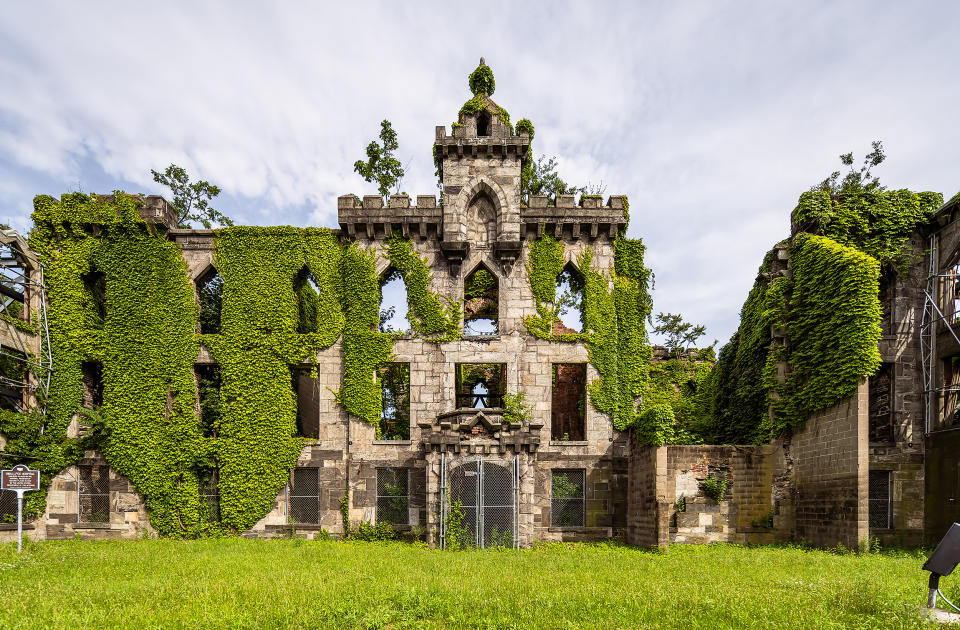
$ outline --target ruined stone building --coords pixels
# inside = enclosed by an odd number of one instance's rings
[[[456,535],[482,546],[527,546],[537,540],[623,539],[652,547],[673,542],[807,540],[817,544],[855,546],[873,535],[914,545],[959,515],[939,507],[957,492],[957,454],[953,437],[960,343],[953,331],[958,271],[957,203],[946,206],[916,239],[917,250],[933,252],[883,289],[889,307],[881,347],[884,365],[853,397],[813,415],[802,428],[763,446],[651,446],[598,399],[628,392],[628,416],[641,405],[643,368],[627,360],[650,357],[643,325],[641,271],[621,257],[628,210],[625,197],[520,196],[532,135],[489,98],[490,91],[477,93],[451,128],[437,127],[434,149],[443,195],[339,197],[337,230],[283,228],[179,229],[173,209],[161,197],[38,197],[32,246],[9,231],[3,241],[22,274],[0,283],[7,314],[0,323],[0,344],[16,365],[4,367],[3,408],[14,413],[44,404],[52,420],[45,436],[62,430],[64,447],[43,504],[28,526],[33,538],[128,537],[150,529],[176,534],[221,521],[247,536],[342,534],[346,522],[385,522],[440,546]],[[380,329],[380,288],[398,280],[410,309],[412,330],[393,335]],[[44,441],[37,433],[0,435],[4,461],[40,465],[23,453]],[[556,321],[558,295],[537,295],[538,287],[560,285],[581,325]],[[703,483],[722,474],[727,482],[716,499],[707,497]],[[544,242],[558,254],[548,266],[536,261]],[[788,270],[787,252],[779,250],[772,272]],[[155,311],[143,310],[147,294],[163,304]],[[607,342],[596,330],[613,325]]]

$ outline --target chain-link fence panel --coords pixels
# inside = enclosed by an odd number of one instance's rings
[[[446,543],[452,546],[505,547],[511,548],[516,546],[516,523],[517,515],[515,463],[511,460],[489,460],[479,457],[475,459],[464,459],[450,463],[446,477],[448,486],[445,510],[446,518],[444,525]]]
[[[295,523],[312,524],[320,524],[319,481],[319,467],[298,467],[293,469],[293,479],[289,494],[289,515]]]
[[[557,527],[572,526],[583,526],[585,521],[585,502],[584,498],[585,474],[584,469],[565,469],[561,470],[553,470],[551,476],[551,526]]]
[[[376,468],[377,502],[377,513],[376,518],[378,523],[384,522],[392,524],[403,525],[409,524],[409,469],[393,467]]]
[[[109,490],[109,466],[79,466],[79,476],[78,491],[79,505],[78,522],[102,523],[109,522],[110,511]]]

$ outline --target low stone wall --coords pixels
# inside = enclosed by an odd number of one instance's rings
[[[764,446],[668,446],[656,448],[635,445],[630,461],[630,482],[626,541],[630,544],[648,547],[662,547],[669,543],[694,544],[716,542],[765,543],[789,539],[791,534],[790,519],[779,518],[780,505],[775,498],[775,477],[783,471],[782,458],[778,456],[784,445],[778,443]],[[725,496],[718,504],[704,494],[703,483],[708,476],[723,475],[727,481]]]

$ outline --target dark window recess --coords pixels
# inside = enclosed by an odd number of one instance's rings
[[[28,385],[29,373],[26,356],[22,353],[7,347],[0,347],[0,408],[9,411],[20,412],[24,411],[24,399],[23,395]]]
[[[895,326],[896,282],[897,278],[895,269],[885,267],[882,272],[879,283],[879,299],[882,311],[882,315],[881,326],[882,334],[887,336],[895,334]]]
[[[496,335],[499,331],[499,296],[497,276],[482,264],[477,266],[465,279],[464,298],[464,318],[465,326],[464,333],[468,335]]]
[[[477,120],[477,136],[484,137],[490,136],[491,132],[491,116],[489,112],[484,110],[479,113]]]
[[[79,502],[78,522],[85,523],[108,523],[110,519],[109,480],[109,466],[89,465],[87,466],[78,466],[79,472],[78,494]]]
[[[377,497],[376,516],[376,523],[387,523],[399,525],[409,525],[409,469],[405,468],[384,467],[376,469],[376,493]]]
[[[320,388],[318,378],[312,377],[310,368],[291,367],[291,384],[296,401],[297,411],[297,434],[302,437],[319,438],[319,406]]]
[[[553,364],[552,385],[551,430],[551,439],[562,441],[579,441],[585,439],[586,385],[586,363],[566,363],[564,364]]]
[[[299,334],[304,334],[317,332],[318,324],[318,315],[319,295],[317,287],[308,269],[305,265],[296,277],[294,284],[294,290],[297,298],[298,310],[297,330]]]
[[[88,361],[81,364],[83,392],[82,407],[89,409],[97,409],[101,407],[103,402],[103,389],[102,366],[101,362],[97,361]]]
[[[392,440],[410,440],[410,363],[401,363],[395,362],[386,364],[378,370],[382,396],[382,411],[378,434],[379,439]]]
[[[892,410],[893,390],[893,380],[892,376],[894,367],[892,363],[883,363],[876,374],[869,379],[869,441],[874,442],[893,442],[893,414]]]
[[[197,385],[200,423],[203,437],[217,437],[219,433],[220,422],[222,414],[221,405],[221,373],[218,365],[196,365],[195,370]]]
[[[574,334],[583,332],[584,328],[583,300],[585,280],[579,271],[572,263],[568,263],[557,277],[556,282],[556,298],[557,318],[553,326],[553,334]]]
[[[209,468],[204,468],[198,471],[198,483],[201,502],[206,508],[208,522],[220,522],[221,518],[220,509],[220,503],[218,485],[218,469],[214,467]]]
[[[960,425],[960,354],[942,359],[941,363],[943,380],[943,386],[939,393],[941,429]]]
[[[295,467],[293,471],[293,476],[289,496],[289,514],[294,523],[313,524],[320,524],[320,492],[319,475],[320,467]]]
[[[215,268],[211,268],[197,280],[197,288],[199,303],[199,321],[201,334],[219,334],[221,330],[221,323],[223,280]]]
[[[401,273],[391,266],[380,276],[379,285],[380,296],[378,332],[408,332],[410,327],[407,317],[408,310],[406,286]]]
[[[92,270],[81,277],[85,289],[84,302],[84,306],[88,315],[88,324],[90,328],[102,330],[106,315],[106,277],[103,272]]]
[[[570,526],[584,526],[585,518],[585,469],[556,469],[551,472],[551,526],[559,527]]]
[[[505,389],[506,365],[498,363],[490,364],[456,364],[456,408],[502,408]]]
[[[5,523],[15,523],[17,518],[17,493],[11,490],[0,490],[0,522]]]
[[[892,475],[890,471],[882,470],[870,470],[869,475],[869,484],[868,488],[869,498],[869,528],[874,529],[892,529],[892,508],[891,495]]]

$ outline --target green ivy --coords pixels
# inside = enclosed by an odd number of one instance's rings
[[[878,369],[881,361],[877,344],[881,336],[881,311],[878,295],[880,264],[874,257],[823,236],[797,234],[791,245],[792,281],[777,282],[768,293],[768,304],[777,315],[775,322],[784,327],[791,342],[786,358],[792,368],[783,384],[776,380],[772,366],[768,367],[768,384],[777,395],[772,402],[775,414],[774,435],[784,426],[798,426],[812,413],[829,407],[855,392],[860,381]],[[771,364],[779,357],[772,353],[768,360]]]
[[[349,413],[378,426],[382,410],[381,390],[373,373],[391,358],[394,335],[376,332],[380,294],[374,254],[343,243],[328,229],[277,227],[228,227],[214,231],[215,265],[223,281],[221,298],[203,301],[221,309],[214,332],[200,335],[197,301],[179,247],[156,233],[138,216],[139,199],[119,192],[110,199],[81,194],[36,198],[31,244],[45,265],[54,370],[47,415],[0,413],[0,430],[8,439],[8,451],[40,469],[45,486],[63,468],[78,461],[86,448],[99,447],[112,468],[129,478],[147,505],[153,526],[164,535],[195,536],[223,529],[238,532],[249,528],[270,510],[305,442],[296,435],[296,399],[291,383],[291,367],[314,362],[316,353],[342,338],[344,376],[336,398]],[[435,342],[460,337],[460,303],[443,305],[430,290],[430,270],[403,239],[390,239],[389,261],[405,278],[414,330]],[[68,440],[65,432],[73,417],[82,411],[82,362],[101,361],[103,368],[103,409],[90,414],[105,418],[94,437]],[[199,495],[201,476],[217,467],[221,525],[207,522],[208,512]],[[209,349],[219,368],[219,388],[203,376],[198,383],[204,395],[197,414],[198,382],[193,369],[201,344]],[[104,274],[105,317],[84,281],[85,274]],[[36,515],[44,510],[45,492],[31,494],[27,511]]]
[[[637,423],[637,402],[646,388],[651,350],[648,344],[645,324],[652,304],[649,294],[649,284],[653,274],[643,266],[644,247],[641,241],[618,236],[614,243],[615,259],[614,268],[604,273],[593,268],[593,252],[588,248],[577,262],[584,278],[583,297],[584,334],[553,334],[553,324],[559,319],[556,301],[556,281],[564,266],[564,245],[547,234],[530,245],[527,269],[530,285],[536,304],[537,314],[524,319],[528,332],[535,337],[557,342],[583,342],[587,345],[589,360],[601,377],[587,387],[595,410],[609,415],[615,427],[622,430]]]

